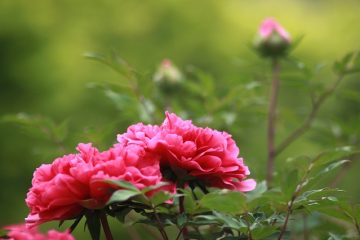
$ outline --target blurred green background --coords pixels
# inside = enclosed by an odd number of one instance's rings
[[[143,120],[134,106],[115,102],[127,97],[127,89],[113,89],[109,82],[122,81],[118,75],[105,66],[85,59],[82,54],[89,51],[107,54],[114,50],[145,76],[140,85],[145,87],[144,95],[150,99],[157,95],[152,86],[152,74],[164,57],[172,59],[191,81],[193,67],[205,71],[213,80],[215,101],[225,95],[235,86],[255,83],[259,85],[251,94],[240,92],[227,104],[215,112],[213,120],[204,120],[209,112],[203,107],[205,101],[191,95],[173,96],[180,103],[173,109],[193,119],[197,124],[229,131],[237,142],[254,178],[264,179],[266,155],[266,121],[267,97],[270,74],[269,63],[259,58],[250,48],[259,25],[264,18],[274,16],[294,37],[305,36],[292,55],[301,60],[302,64],[284,64],[280,94],[279,139],[300,123],[310,108],[309,91],[314,88],[322,89],[336,79],[331,70],[332,63],[348,52],[359,48],[360,34],[358,27],[360,20],[360,2],[327,0],[309,1],[273,1],[269,0],[247,1],[223,0],[178,1],[172,0],[142,1],[138,0],[104,1],[59,1],[39,0],[33,1],[1,0],[0,8],[0,113],[3,117],[0,127],[0,183],[0,226],[21,222],[28,213],[24,201],[34,169],[42,163],[51,162],[54,157],[73,151],[78,142],[93,142],[103,150],[116,140],[116,134],[124,131],[129,124]],[[346,145],[359,145],[360,123],[360,89],[359,74],[347,78],[335,94],[325,105],[311,133],[305,135],[278,158],[278,164],[287,157],[303,154],[313,154],[327,148]],[[338,184],[349,192],[350,199],[355,200],[360,196],[360,185],[352,184],[357,181],[360,164],[356,160]],[[59,132],[59,136],[51,136],[44,127],[45,117],[53,120]],[[157,104],[158,123],[161,123],[163,109]],[[314,74],[306,75],[303,64]],[[181,106],[182,97],[188,102]],[[37,116],[30,119],[28,124],[28,116]],[[76,234],[83,232],[79,228]]]

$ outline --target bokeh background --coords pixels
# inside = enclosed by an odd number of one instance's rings
[[[335,80],[331,64],[346,53],[359,48],[360,38],[360,2],[355,0],[342,1],[330,0],[306,1],[265,0],[253,1],[225,0],[176,1],[172,0],[142,1],[138,0],[97,1],[1,0],[0,5],[0,147],[0,226],[23,221],[28,211],[24,202],[34,169],[42,163],[51,162],[54,157],[73,151],[78,142],[93,142],[102,149],[109,147],[116,139],[116,134],[124,131],[129,124],[147,120],[139,112],[127,89],[113,87],[112,82],[123,81],[120,76],[106,66],[88,60],[83,56],[87,51],[107,54],[113,50],[144,75],[140,83],[144,88],[144,95],[156,103],[157,92],[153,85],[152,75],[163,58],[171,58],[183,72],[187,81],[196,82],[192,69],[200,69],[206,73],[214,88],[208,92],[212,101],[218,101],[236,86],[247,86],[251,91],[240,91],[218,110],[205,107],[207,99],[185,91],[179,96],[174,96],[175,111],[194,120],[197,124],[229,131],[237,142],[254,178],[260,180],[264,178],[266,157],[266,120],[267,98],[270,75],[270,64],[257,56],[251,48],[258,26],[265,17],[273,16],[290,32],[293,38],[304,36],[302,41],[292,54],[297,63],[284,63],[281,83],[278,139],[282,138],[303,120],[310,108],[309,92],[315,89],[320,91]],[[279,165],[288,157],[302,154],[311,155],[328,148],[347,145],[360,145],[360,75],[353,75],[346,78],[336,93],[325,105],[311,132],[302,137],[277,159]],[[349,169],[336,184],[348,192],[350,200],[354,201],[360,197],[360,185],[354,183],[358,182],[359,161],[354,160]],[[161,104],[155,104],[159,124],[163,117]],[[75,234],[86,240],[80,227]],[[117,234],[129,234],[119,227]]]

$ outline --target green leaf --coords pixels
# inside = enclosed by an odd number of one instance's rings
[[[57,141],[62,141],[67,137],[69,128],[69,120],[67,119],[65,120],[59,124],[55,126],[54,127],[53,131],[54,133],[55,138],[56,136]]]
[[[334,161],[337,160],[346,158],[356,153],[359,153],[359,150],[352,148],[354,147],[348,146],[342,146],[344,147],[340,147],[323,152],[318,155],[313,161],[314,167],[326,164]]]
[[[168,200],[174,197],[174,196],[169,193],[170,192],[164,191],[158,191],[160,192],[156,192],[150,199],[151,203],[155,206],[156,206],[163,203]]]
[[[224,223],[224,227],[228,227],[237,230],[239,230],[243,228],[247,228],[247,224],[245,223],[243,219],[239,218],[235,218],[231,216],[221,213],[217,212],[213,212],[214,216]]]
[[[330,232],[329,235],[329,236],[328,240],[340,240],[345,239],[341,236],[336,234],[334,234]]]
[[[200,205],[209,209],[222,212],[228,213],[232,213],[234,214],[243,212],[246,208],[246,199],[245,195],[239,192],[233,191],[221,190],[223,191],[215,191],[208,194],[203,197],[200,201]]]
[[[187,221],[187,217],[186,213],[184,213],[180,214],[177,218],[177,225],[180,229],[181,228],[185,225]]]
[[[252,230],[252,235],[254,239],[265,239],[271,235],[277,232],[278,232],[277,227],[275,226],[266,226],[261,224],[257,224],[255,228],[253,229]]]
[[[88,58],[88,59],[96,61],[106,65],[116,71],[122,75],[127,78],[129,78],[130,74],[132,74],[133,70],[132,69],[126,61],[119,56],[114,52],[113,52],[108,56],[102,54],[91,52],[86,52],[88,53],[84,53],[84,57]]]
[[[359,51],[355,51],[347,54],[340,60],[335,62],[333,67],[334,71],[338,74],[347,74],[356,73],[360,72],[360,56]]]
[[[331,171],[344,164],[345,163],[349,162],[349,160],[339,160],[341,161],[337,161],[330,164],[318,172],[316,174],[314,178],[316,178]]]
[[[295,192],[296,188],[300,182],[298,171],[299,170],[295,169],[287,173],[285,181],[283,181],[282,187],[284,194],[290,198],[294,192]]]
[[[148,186],[142,189],[141,192],[142,193],[146,193],[153,190],[166,186],[172,184],[168,182],[161,182],[155,185],[149,186]]]
[[[114,192],[110,198],[107,203],[107,205],[111,204],[115,202],[122,202],[127,200],[131,198],[132,197],[136,196],[140,194],[142,194],[138,192],[140,191],[129,190],[123,189],[125,190],[118,190]]]
[[[107,180],[97,180],[100,182],[108,183],[115,186],[126,189],[131,190],[134,192],[141,193],[141,191],[135,186],[131,183],[126,181],[118,180],[113,180],[109,179]]]
[[[255,189],[250,192],[246,193],[246,197],[248,202],[250,202],[255,199],[261,197],[267,190],[267,186],[266,181],[263,181],[259,183],[258,182]]]
[[[127,207],[124,207],[124,208],[120,210],[115,212],[115,215],[116,219],[122,223],[126,222],[125,221],[125,217],[129,214],[127,213],[130,213],[132,209]]]

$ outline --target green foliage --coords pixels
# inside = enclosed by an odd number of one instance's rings
[[[356,52],[351,52],[346,55],[340,60],[335,62],[333,67],[335,72],[339,74],[347,74],[356,73],[360,72],[360,60],[359,51],[354,51]]]
[[[263,180],[265,160],[265,134],[267,98],[269,84],[268,63],[263,63],[243,51],[239,53],[245,60],[231,61],[238,53],[240,43],[232,37],[234,32],[244,32],[235,30],[232,21],[238,21],[248,14],[231,14],[233,8],[239,10],[228,2],[225,9],[220,3],[191,3],[203,8],[207,17],[206,28],[199,24],[192,32],[192,23],[199,18],[199,13],[188,9],[181,12],[173,11],[180,3],[127,3],[116,12],[116,16],[128,17],[129,21],[111,20],[116,24],[108,29],[120,29],[114,38],[100,30],[86,36],[65,29],[93,29],[96,21],[72,28],[73,21],[58,13],[63,22],[69,23],[48,35],[54,42],[45,45],[35,39],[50,29],[43,29],[36,33],[35,28],[43,28],[56,23],[39,24],[29,9],[29,19],[15,19],[14,24],[26,23],[18,32],[31,31],[20,38],[35,44],[25,48],[32,49],[37,53],[19,53],[15,56],[11,50],[17,48],[20,42],[0,34],[4,60],[1,69],[6,79],[2,94],[3,113],[26,111],[30,113],[41,112],[52,117],[34,114],[3,114],[1,122],[4,149],[0,166],[4,170],[2,179],[5,197],[1,198],[8,206],[16,189],[20,192],[17,197],[24,196],[33,169],[41,163],[71,151],[77,142],[94,142],[103,147],[115,142],[114,133],[123,132],[128,125],[134,122],[159,123],[165,109],[176,112],[200,125],[230,132],[239,145],[252,174],[259,184],[254,191],[247,193],[210,189],[210,193],[206,194],[199,188],[186,188],[174,195],[161,191],[151,195],[151,191],[161,186],[139,190],[128,182],[110,180],[105,182],[118,187],[107,204],[106,213],[123,223],[146,223],[159,229],[163,226],[169,232],[179,233],[184,227],[188,227],[190,236],[197,239],[277,239],[284,226],[286,215],[290,214],[289,226],[285,230],[286,239],[308,232],[313,239],[356,239],[360,218],[358,199],[357,166],[359,144],[358,91],[359,85],[354,81],[347,81],[322,109],[313,123],[313,131],[278,156],[274,188],[268,188]],[[355,79],[360,69],[359,52],[351,52],[333,64],[333,70],[336,76],[331,76],[328,65],[311,63],[323,57],[333,56],[350,47],[346,44],[338,44],[339,38],[331,37],[319,44],[324,46],[325,55],[318,49],[319,43],[308,44],[305,51],[296,47],[301,39],[294,38],[290,51],[304,57],[304,62],[290,56],[282,64],[278,133],[279,141],[305,118],[310,104],[316,103],[331,85],[329,79],[344,76]],[[157,87],[152,80],[153,69],[164,55],[170,55],[178,62],[185,79],[171,94]],[[96,64],[80,60],[69,59],[73,52],[84,51],[84,44],[87,49],[95,49],[99,46],[114,45],[134,64],[130,64],[113,51],[108,54],[86,53],[85,57],[103,64],[116,71],[116,75]],[[100,239],[100,224],[99,211],[85,213],[86,223],[93,239]],[[4,208],[9,219],[23,219],[24,212],[20,210],[8,210]],[[347,183],[340,186],[332,184],[344,170]],[[176,207],[180,197],[184,197],[185,213],[180,213]],[[10,125],[19,126],[26,136],[15,134]],[[142,12],[141,16],[133,15],[129,8]],[[61,46],[70,46],[70,53],[64,53]],[[148,12],[145,7],[150,5],[157,10]],[[20,86],[25,87],[31,96],[26,96]],[[37,59],[49,59],[51,55],[49,63],[43,63]],[[87,14],[89,10],[85,9],[78,15]],[[138,21],[142,24],[136,27],[131,25]],[[48,4],[47,9],[58,12]],[[74,41],[72,34],[81,37]],[[91,43],[87,46],[83,39],[87,39]],[[348,10],[357,9],[349,4]],[[141,39],[142,43],[137,45],[136,39]],[[5,3],[3,9],[11,9]],[[95,10],[92,15],[102,14]],[[345,187],[348,191],[343,191],[339,187]],[[84,206],[92,202],[82,202]],[[321,28],[315,28],[317,34]],[[195,39],[202,39],[201,44]],[[84,88],[84,81],[89,88]]]

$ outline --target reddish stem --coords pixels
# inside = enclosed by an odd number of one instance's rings
[[[268,154],[267,169],[266,178],[268,186],[270,186],[272,182],[274,169],[275,155],[275,142],[276,120],[276,112],[278,93],[280,81],[279,78],[280,71],[280,67],[279,60],[277,59],[273,59],[273,73],[271,90],[268,117]]]
[[[108,222],[107,218],[106,213],[102,212],[100,214],[100,220],[105,234],[106,240],[113,240],[113,238]]]
[[[179,200],[179,213],[180,215],[184,213],[185,213],[184,201],[185,199],[183,195],[180,195]],[[188,230],[186,226],[183,226],[181,230],[179,231],[182,232],[183,238],[184,240],[188,240],[189,239],[188,234]],[[184,188],[184,184],[179,185],[181,190],[182,189]],[[182,192],[178,190],[178,193],[181,194],[182,194]]]

